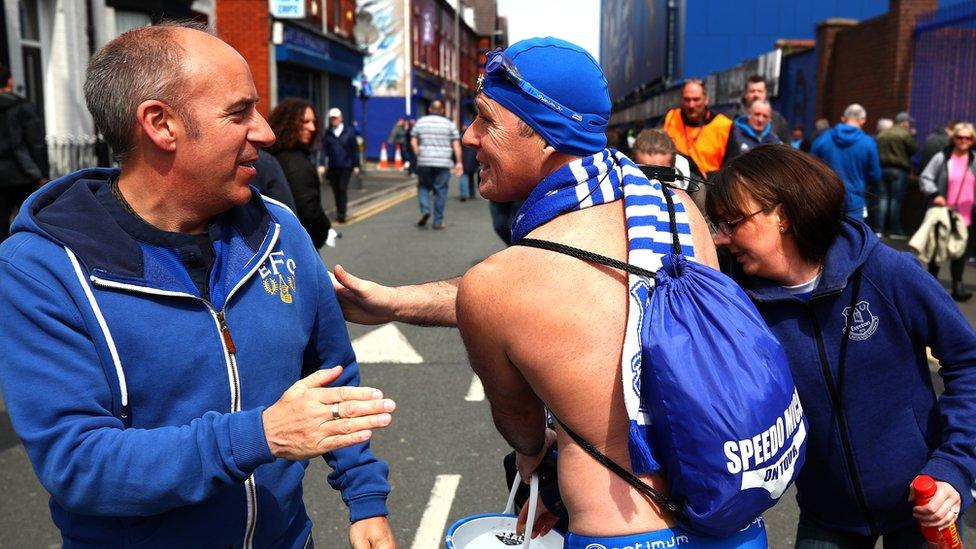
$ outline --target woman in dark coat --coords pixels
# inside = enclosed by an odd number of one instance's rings
[[[332,224],[322,208],[320,181],[315,167],[310,157],[313,146],[317,141],[318,136],[317,115],[312,105],[302,99],[290,98],[282,101],[270,112],[269,123],[278,139],[271,150],[283,170],[294,197],[297,217],[310,236],[317,249],[327,242]]]

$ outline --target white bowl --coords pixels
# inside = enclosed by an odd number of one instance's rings
[[[515,549],[523,547],[524,541],[523,537],[515,534],[517,516],[512,514],[481,514],[463,518],[454,523],[448,530],[445,540],[446,549]],[[532,539],[529,545],[529,549],[562,549],[564,543],[563,536],[552,529],[548,534]]]

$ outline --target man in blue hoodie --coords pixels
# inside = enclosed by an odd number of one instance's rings
[[[763,99],[757,99],[752,102],[748,108],[746,113],[735,118],[730,133],[723,162],[723,166],[733,159],[745,153],[762,144],[778,144],[782,142],[780,138],[773,130],[773,125],[771,119],[773,111],[769,102]]]
[[[389,424],[394,404],[375,389],[360,388],[358,370],[345,325],[325,267],[294,213],[249,187],[260,148],[274,143],[274,134],[255,106],[259,99],[246,61],[232,48],[196,25],[163,25],[130,30],[109,43],[90,60],[84,94],[96,125],[121,158],[122,169],[86,169],[53,181],[28,198],[14,224],[12,236],[0,247],[0,317],[19,330],[0,330],[0,378],[9,415],[40,480],[51,495],[50,508],[65,547],[310,547],[312,526],[302,501],[302,480],[308,459],[323,455],[333,470],[328,480],[350,508],[350,546],[359,549],[395,546],[386,516],[387,465],[372,456],[368,444],[372,430]]]
[[[866,216],[865,190],[869,182],[879,181],[882,176],[880,161],[875,141],[861,129],[866,121],[866,110],[860,105],[855,103],[848,106],[845,110],[841,122],[829,131],[825,132],[816,139],[810,152],[824,161],[833,168],[845,185],[846,197],[845,206],[848,215],[856,219],[863,220]]]

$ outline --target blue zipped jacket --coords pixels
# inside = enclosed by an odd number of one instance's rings
[[[0,380],[9,415],[43,486],[49,491],[52,516],[67,547],[303,547],[312,530],[302,499],[302,480],[307,463],[273,458],[264,435],[261,412],[300,378],[322,367],[346,366],[336,385],[358,385],[359,373],[341,312],[325,267],[293,213],[254,192],[250,202],[217,217],[213,227],[215,259],[209,277],[209,300],[204,300],[180,260],[192,250],[157,246],[133,239],[103,206],[107,182],[118,170],[94,169],[77,172],[45,185],[26,201],[14,223],[12,236],[0,246],[0,313],[7,328],[0,330]],[[361,444],[324,455],[332,470],[328,480],[348,504],[351,521],[387,514],[387,466]]]
[[[856,126],[840,123],[816,139],[811,148],[811,153],[825,161],[837,174],[845,185],[845,206],[849,215],[858,219],[863,218],[865,203],[865,193],[867,184],[873,181],[880,181],[882,176],[879,156],[876,143],[873,138]]]
[[[806,462],[796,482],[801,513],[822,527],[865,534],[883,533],[915,525],[908,499],[909,485],[917,474],[926,474],[950,484],[961,494],[963,510],[973,502],[970,490],[976,467],[976,333],[936,279],[926,272],[912,256],[881,244],[868,225],[845,217],[840,234],[828,251],[820,283],[806,302],[772,281],[740,274],[737,278],[785,349],[810,429]],[[939,373],[945,385],[944,393],[936,399],[925,350],[928,345],[941,363]],[[841,343],[852,301],[855,305],[843,369],[843,382],[839,381]],[[856,300],[853,296],[855,273],[860,268],[861,278]]]

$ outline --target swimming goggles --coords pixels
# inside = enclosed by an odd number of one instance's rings
[[[533,86],[522,77],[514,63],[499,47],[487,54],[485,66],[485,75],[505,76],[522,91],[561,115],[590,127],[597,127],[601,129],[606,125],[607,120],[597,115],[578,113],[566,107],[548,96]],[[476,90],[480,93],[483,89],[484,78],[480,76]]]

